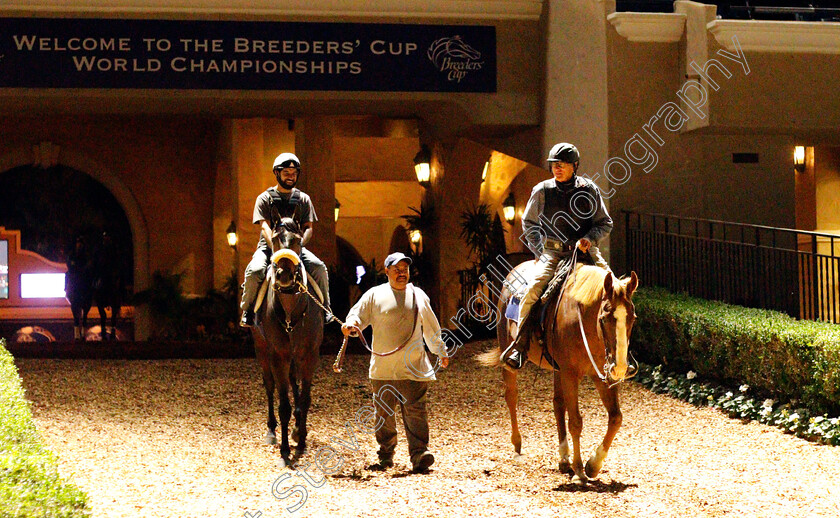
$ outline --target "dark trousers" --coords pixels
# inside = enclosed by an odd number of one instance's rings
[[[379,459],[392,459],[397,442],[397,435],[395,413],[396,405],[399,403],[405,430],[411,462],[415,464],[423,453],[427,451],[429,435],[426,406],[426,398],[428,382],[423,382],[411,380],[370,380],[374,393],[374,405],[376,409],[376,423],[383,422],[374,435],[380,447],[378,453]]]

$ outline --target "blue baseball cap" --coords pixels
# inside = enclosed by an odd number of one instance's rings
[[[409,265],[412,263],[412,259],[404,254],[399,252],[396,252],[389,255],[385,258],[384,263],[385,269],[401,261],[407,261]]]

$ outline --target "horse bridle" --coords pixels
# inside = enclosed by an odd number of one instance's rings
[[[576,307],[580,332],[586,351],[597,377],[611,388],[625,381],[634,377],[638,372],[638,368],[634,369],[634,373],[630,376],[619,380],[612,379],[611,375],[611,371],[615,364],[615,359],[613,354],[609,350],[606,340],[607,335],[604,323],[605,315],[599,315],[598,320],[599,320],[598,331],[599,337],[604,345],[605,363],[603,367],[604,372],[599,371],[598,367],[591,352],[583,325],[583,321],[580,309],[580,303],[576,303]],[[571,266],[571,272],[566,281],[568,283],[572,273],[576,276],[576,272],[575,268],[577,261],[578,248],[576,247],[573,252]],[[632,357],[632,353],[628,350],[628,354]],[[607,275],[613,275],[609,271]]]
[[[305,285],[303,281],[303,268],[302,261],[298,262],[294,265],[294,271],[292,281],[288,286],[283,287],[279,287],[276,281],[278,264],[279,262],[271,261],[271,266],[273,273],[273,280],[271,284],[272,289],[277,293],[286,294],[296,294],[301,293],[305,290]],[[300,319],[294,323],[291,322],[291,316],[288,312],[284,310],[285,316],[285,329],[288,335],[303,318]],[[306,312],[304,311],[304,317]]]

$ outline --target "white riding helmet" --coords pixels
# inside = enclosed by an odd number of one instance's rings
[[[275,158],[273,166],[273,170],[283,169],[289,167],[295,168],[299,170],[301,169],[300,161],[297,156],[292,153],[282,153]]]

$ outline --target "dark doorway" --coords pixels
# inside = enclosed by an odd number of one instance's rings
[[[22,248],[36,253],[52,261],[65,263],[69,252],[77,236],[84,236],[87,242],[95,246],[101,241],[103,232],[108,232],[115,243],[118,257],[114,258],[120,265],[130,293],[133,285],[133,244],[130,224],[121,206],[108,189],[88,175],[66,166],[59,165],[45,169],[29,166],[22,166],[0,173],[0,191],[2,198],[0,205],[0,226],[20,231]]]

